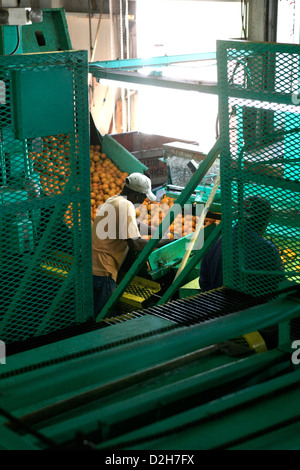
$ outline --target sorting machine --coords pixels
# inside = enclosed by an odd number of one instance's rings
[[[165,259],[173,267],[182,240],[177,240],[162,251],[156,249],[157,239],[153,238],[129,268],[114,294],[95,322],[90,321],[91,299],[89,160],[90,131],[89,126],[87,78],[88,70],[97,76],[97,65],[88,66],[85,52],[68,50],[20,52],[11,56],[4,54],[0,60],[2,85],[1,120],[1,173],[2,177],[1,222],[1,358],[0,447],[4,450],[110,450],[299,449],[300,413],[298,396],[300,384],[299,222],[299,107],[297,91],[293,87],[298,77],[299,46],[220,41],[217,50],[219,81],[212,89],[219,94],[220,137],[175,199],[179,208],[195,196],[193,203],[207,204],[196,190],[219,157],[222,184],[215,188],[222,222],[212,225],[202,247],[189,256],[186,264],[155,303],[122,315],[115,315],[114,308],[145,267],[147,260],[154,255],[159,267]],[[280,249],[284,267],[284,280],[274,289],[270,280],[283,274],[245,263],[247,256],[257,259],[257,248],[245,244],[244,198],[253,193],[262,195],[270,201],[273,211],[265,237]],[[223,239],[224,287],[179,298],[176,294],[199,264],[204,254],[221,232]],[[232,225],[240,223],[240,244],[233,246]],[[275,331],[275,344],[268,344],[263,333],[270,328]],[[55,119],[51,109],[52,101],[62,115]],[[106,135],[101,142],[110,151],[111,139]],[[162,222],[162,234],[171,220]],[[236,255],[240,261],[237,270],[233,260]],[[113,155],[123,151],[114,147]]]

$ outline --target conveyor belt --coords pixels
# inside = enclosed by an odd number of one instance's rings
[[[222,287],[215,290],[178,300],[171,301],[163,305],[151,307],[143,310],[135,311],[123,315],[106,318],[98,323],[91,321],[78,325],[56,331],[47,335],[29,338],[28,340],[10,344],[7,345],[7,355],[18,353],[30,349],[48,344],[99,329],[122,322],[148,315],[155,316],[169,321],[175,325],[190,326],[199,323],[204,322],[255,306],[264,304],[275,297],[271,295],[267,295],[257,298]]]
[[[140,311],[130,313],[128,318],[137,318],[144,315],[154,315],[174,323],[188,326],[203,322],[255,306],[260,305],[271,300],[274,296],[253,297],[245,294],[222,287],[205,293],[201,293],[194,296],[172,301],[162,305],[148,308]],[[104,319],[104,323],[113,324],[122,321],[122,317],[113,317]]]

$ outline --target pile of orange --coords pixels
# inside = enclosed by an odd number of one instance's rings
[[[164,195],[160,202],[151,202],[147,199],[143,203],[136,211],[136,215],[138,220],[156,229],[169,212],[175,201],[175,199]],[[165,235],[168,239],[180,238],[189,234],[195,231],[196,225],[200,217],[190,214],[186,214],[185,216],[180,213],[174,219]],[[149,239],[151,237],[143,234],[143,238]]]
[[[69,177],[71,173],[70,150],[70,144],[68,136],[62,135],[55,136],[57,137],[51,136],[43,138],[43,148],[41,152],[34,152],[29,153],[29,157],[33,162],[33,168],[40,176],[40,183],[45,194],[48,195],[60,194],[64,189]]]
[[[296,259],[297,256],[295,252],[288,248],[283,249],[279,247],[279,249],[282,261],[285,264],[292,261]]]
[[[97,208],[102,204],[110,197],[119,194],[123,188],[125,180],[129,173],[125,172],[122,172],[105,153],[102,153],[100,145],[90,145],[90,162],[91,184],[91,218],[93,223],[96,215]]]
[[[43,149],[41,153],[31,152],[29,156],[33,161],[33,169],[40,174],[40,182],[45,194],[50,195],[58,194],[62,193],[71,173],[70,146],[68,136],[64,135],[50,136],[43,139]],[[122,191],[126,177],[128,176],[128,172],[122,172],[106,154],[102,152],[100,145],[90,145],[90,169],[91,191],[91,223],[95,220],[97,208],[102,204],[110,197],[118,194]],[[156,229],[161,222],[168,214],[175,201],[173,198],[164,195],[160,202],[150,202],[147,198],[143,203],[136,211],[137,218],[142,222]],[[192,233],[195,229],[198,218],[194,215],[184,215],[180,214],[175,217],[165,236],[171,239],[177,238]],[[70,204],[65,214],[64,219],[68,226],[73,227],[73,211],[72,204]]]
[[[33,151],[29,154],[29,158],[33,161],[33,168],[40,176],[40,183],[45,194],[49,196],[62,193],[69,178],[71,173],[70,143],[68,136],[63,135],[43,137],[43,149],[39,152]],[[104,153],[102,153],[100,145],[90,145],[90,167],[91,189],[91,218],[93,223],[95,217],[97,208],[111,196],[119,194],[123,187],[125,179],[128,175],[128,173],[120,171],[110,158]],[[72,227],[72,205],[71,203],[65,215],[65,220],[68,225]]]

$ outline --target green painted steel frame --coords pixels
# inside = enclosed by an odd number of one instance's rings
[[[99,80],[104,79],[120,81],[129,83],[177,89],[191,91],[195,91],[204,93],[217,94],[217,83],[177,79],[173,79],[168,77],[164,77],[152,75],[146,76],[133,70],[149,68],[166,67],[173,64],[193,62],[194,61],[213,60],[217,57],[215,52],[206,52],[208,53],[188,54],[184,55],[162,56],[146,59],[141,58],[95,62],[89,64],[89,70],[92,75]]]
[[[18,54],[27,53],[63,51],[72,50],[72,45],[69,34],[67,22],[64,9],[60,8],[54,8],[52,9],[43,9],[43,22],[19,27],[20,37],[20,43],[18,48],[15,53]],[[17,32],[17,27],[12,26],[0,25],[0,55],[8,55],[14,50],[18,41]],[[39,45],[36,36],[36,32],[44,37],[45,41],[45,45]]]
[[[75,253],[84,258],[84,263],[76,258],[67,279],[58,290],[57,297],[52,299],[46,315],[37,327],[37,334],[45,333],[44,326],[54,315],[60,302],[68,291],[71,282],[75,280],[76,288],[74,294],[75,298],[74,323],[85,321],[92,316],[92,273],[91,250],[90,205],[89,140],[88,87],[87,83],[88,71],[87,51],[67,51],[62,53],[26,54],[0,58],[2,63],[7,64],[7,68],[33,66],[46,67],[49,61],[73,69],[74,75],[73,87],[77,87],[76,102],[74,100],[74,116],[77,115],[76,125],[74,120],[74,130],[73,135],[77,143],[72,140],[70,144],[71,155],[75,157],[71,158],[71,174],[63,193],[48,199],[41,199],[43,206],[50,208],[54,201],[53,213],[32,256],[28,258],[28,264],[24,275],[20,280],[17,288],[7,309],[2,316],[0,323],[0,331],[2,336],[8,324],[13,322],[15,317],[22,308],[22,300],[25,294],[30,291],[30,280],[39,266],[40,254],[47,249],[51,232],[54,227],[59,214],[66,211],[71,201],[78,210],[80,204],[80,216],[83,229],[79,231],[74,231],[73,240],[73,245]],[[37,207],[38,202],[25,201],[21,204],[23,210],[30,210],[32,206]],[[76,210],[74,210],[74,221],[77,228],[80,224],[76,218]],[[0,209],[5,213],[5,206]],[[78,153],[81,158],[77,158]]]
[[[190,259],[187,263],[185,267],[182,271],[165,292],[157,303],[157,305],[161,305],[169,301],[175,293],[184,283],[189,273],[195,268],[207,251],[211,245],[215,242],[217,238],[221,233],[222,225],[222,220],[212,231],[205,242],[202,248],[196,251],[196,252]]]
[[[274,378],[263,383],[250,386],[233,394],[229,394],[205,404],[145,427],[106,442],[98,446],[99,450],[107,449],[117,446],[124,450],[154,449],[159,450],[170,449],[221,450],[238,448],[247,449],[249,444],[252,440],[258,440],[256,449],[266,450],[264,445],[268,440],[269,434],[279,429],[299,422],[300,407],[297,399],[300,389],[300,370]],[[277,450],[281,443],[277,441]],[[294,406],[289,405],[294,402]]]
[[[294,55],[297,59],[295,69],[299,77],[299,45],[231,40],[233,41],[219,40],[217,44],[217,55],[219,90],[219,112],[221,133],[220,138],[221,166],[223,214],[225,222],[223,226],[223,250],[227,252],[223,267],[224,283],[228,287],[233,285],[233,266],[231,262],[233,258],[232,247],[232,234],[233,180],[236,184],[238,194],[236,204],[238,210],[242,212],[243,187],[250,184],[255,185],[269,187],[279,191],[290,191],[294,196],[284,205],[291,204],[292,209],[296,208],[297,201],[293,199],[300,194],[299,181],[291,179],[275,178],[268,175],[245,172],[243,166],[243,159],[246,145],[254,151],[258,150],[262,147],[275,142],[288,136],[299,135],[298,120],[292,129],[279,129],[269,133],[265,133],[261,142],[255,145],[254,137],[250,137],[246,144],[242,138],[243,125],[241,112],[237,110],[237,124],[235,129],[237,133],[237,148],[235,152],[237,166],[233,165],[234,157],[231,148],[231,135],[233,131],[230,121],[230,106],[252,105],[256,104],[259,108],[273,111],[284,110],[299,114],[299,99],[295,92],[296,86],[289,78],[289,85],[279,91],[275,85],[276,66],[274,57],[282,55],[286,58]],[[252,81],[248,67],[243,61],[244,57],[260,59],[267,57],[270,62],[270,69],[264,69],[265,81],[257,87]],[[241,63],[249,81],[249,89],[246,85],[233,84],[234,71],[229,78],[230,67],[229,62],[233,60]],[[240,267],[241,274],[258,274],[258,271],[247,269],[243,260]],[[299,227],[299,218],[294,217],[292,221],[283,222],[285,226]],[[300,160],[296,152],[296,156],[290,163],[294,165],[295,172]],[[268,159],[268,165],[279,163],[279,156]],[[277,224],[282,225],[280,214],[276,216],[277,209],[275,206],[274,212]],[[285,276],[294,275],[294,271],[285,270]],[[251,169],[260,164],[261,160],[251,164]],[[247,294],[247,286],[243,284],[243,290]],[[268,271],[260,270],[261,274],[268,274]],[[265,64],[260,64],[261,69]],[[285,71],[281,64],[281,70]],[[294,76],[289,70],[290,76]],[[288,157],[285,163],[289,163]],[[295,138],[296,144],[297,149],[297,138]]]
[[[109,69],[124,70],[136,69],[140,68],[153,67],[165,67],[172,64],[188,62],[208,60],[216,60],[216,52],[201,52],[203,53],[187,54],[182,55],[160,56],[148,58],[134,58],[130,59],[102,61],[97,61],[90,63],[90,67],[94,66],[101,67]],[[92,74],[94,72],[91,70]]]
[[[103,431],[116,423],[126,422],[126,418],[137,416],[160,407],[161,403],[170,404],[197,392],[205,392],[243,377],[257,378],[262,373],[262,383],[243,388],[238,392],[226,394],[217,400],[209,400],[203,405],[176,414],[176,407],[172,416],[142,427],[130,433],[124,432],[116,439],[103,441],[99,449],[112,445],[131,447],[150,443],[152,434],[168,433],[185,423],[193,425],[199,421],[205,427],[218,425],[227,410],[238,414],[237,405],[241,405],[245,411],[245,420],[243,424],[243,432],[246,437],[250,434],[252,417],[247,411],[250,404],[260,402],[266,395],[278,395],[287,386],[299,386],[299,372],[291,366],[291,345],[238,360],[231,358],[212,369],[199,367],[198,374],[182,377],[177,386],[160,383],[152,390],[148,387],[141,396],[140,389],[145,381],[166,371],[170,372],[171,363],[191,355],[200,354],[202,350],[237,336],[278,323],[288,322],[300,313],[298,299],[290,295],[280,299],[188,328],[188,340],[186,327],[166,327],[148,335],[144,333],[126,340],[116,341],[117,332],[122,325],[115,325],[104,331],[104,336],[110,337],[111,343],[104,341],[101,335],[90,333],[81,338],[73,338],[62,341],[54,357],[50,347],[38,348],[39,356],[34,362],[30,351],[21,355],[21,364],[13,358],[15,365],[1,376],[2,407],[14,416],[27,417],[24,423],[38,428],[45,437],[59,443],[69,440],[77,429],[98,432],[104,415]],[[43,448],[44,443],[37,444],[37,438],[27,433],[21,440],[3,425],[4,421],[0,417],[0,441],[3,448],[13,446]],[[103,402],[108,395],[124,390],[136,384],[138,396],[125,398],[112,406]],[[76,413],[76,409],[100,398],[95,411],[87,410],[82,414]],[[224,444],[232,434],[216,432],[214,437]],[[286,406],[282,414],[276,412],[272,415],[276,421],[283,421],[288,414]],[[208,439],[202,448],[210,447],[216,439]],[[182,449],[182,441],[173,441],[174,448]],[[93,337],[93,347],[86,349],[90,336]],[[130,321],[137,325],[147,317]],[[282,371],[285,375],[275,378],[277,365],[277,372]],[[159,443],[154,442],[151,448],[159,448]],[[188,442],[194,445],[194,440],[189,435]],[[125,443],[132,438],[132,445]],[[257,424],[265,421],[255,419]],[[293,408],[287,403],[291,413]],[[268,381],[269,371],[272,377]],[[22,395],[17,394],[21,388]],[[26,354],[30,359],[26,362]],[[204,420],[208,416],[213,419]]]
[[[193,91],[204,93],[217,94],[217,87],[216,83],[210,82],[174,79],[156,76],[146,76],[140,73],[115,70],[111,71],[110,69],[98,69],[94,66],[90,66],[90,70],[93,74],[94,77],[100,80],[102,79],[119,81],[128,83],[130,89],[130,84],[136,84],[176,89],[180,90]]]

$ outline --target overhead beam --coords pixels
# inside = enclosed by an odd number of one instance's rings
[[[189,80],[182,80],[173,78],[152,76],[146,76],[136,72],[119,71],[107,69],[96,71],[94,69],[90,70],[95,78],[100,80],[101,84],[101,79],[110,80],[118,82],[124,82],[132,85],[133,89],[135,84],[141,85],[156,86],[166,88],[178,89],[179,90],[194,91],[212,94],[217,94],[217,86],[216,82],[193,81]]]

